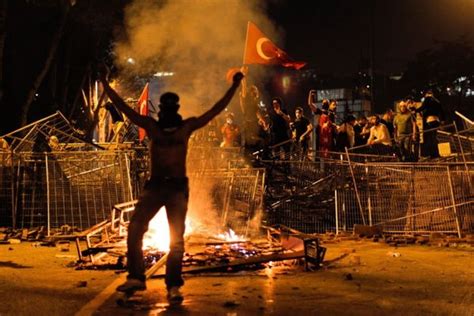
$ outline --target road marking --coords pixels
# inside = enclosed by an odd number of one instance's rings
[[[126,281],[126,274],[124,274],[115,280],[110,284],[100,293],[85,305],[74,315],[77,316],[86,316],[93,315],[93,313],[97,311],[99,307],[103,305],[105,301],[115,293],[118,286]]]

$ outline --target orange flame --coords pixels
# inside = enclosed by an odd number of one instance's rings
[[[169,226],[167,218],[166,211],[165,207],[162,207],[155,216],[149,223],[149,227],[146,233],[143,240],[143,249],[156,249],[162,251],[169,251],[170,235],[169,230]],[[189,218],[186,221],[186,230],[185,235],[189,235],[192,230],[191,222]]]

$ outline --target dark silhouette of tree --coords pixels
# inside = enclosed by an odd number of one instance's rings
[[[473,111],[471,105],[474,101],[469,89],[474,90],[474,50],[470,44],[462,38],[458,40],[450,42],[437,42],[433,48],[422,51],[418,53],[415,59],[407,64],[406,70],[401,81],[405,95],[410,94],[420,98],[422,92],[428,89],[433,90],[436,96],[441,99],[444,106],[451,111],[456,110],[472,115]]]
[[[7,0],[1,0],[0,3],[0,104],[3,97],[4,92],[3,73],[3,54],[5,41],[6,31],[6,21],[8,2]]]
[[[112,0],[102,1],[80,0],[0,0],[0,58],[3,51],[3,58],[0,63],[0,109],[12,115],[0,115],[0,134],[16,129],[28,123],[58,110],[74,121],[83,125],[78,127],[87,130],[94,119],[90,112],[84,110],[87,106],[82,95],[82,90],[87,95],[91,95],[95,74],[95,64],[110,55],[112,38],[122,32],[123,9],[131,0]],[[8,10],[2,5],[8,1]],[[2,51],[2,38],[5,39]]]
[[[432,89],[442,90],[453,85],[456,80],[461,77],[472,77],[474,74],[474,50],[469,44],[461,39],[454,42],[440,42],[433,48],[420,52],[412,62],[408,63],[407,68],[404,74],[403,80],[405,84],[419,90],[431,88]]]

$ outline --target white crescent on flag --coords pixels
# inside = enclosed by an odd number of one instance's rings
[[[147,100],[142,100],[140,104],[140,114],[145,115],[149,114],[146,112],[148,112],[146,107],[147,105]]]
[[[306,62],[295,61],[291,58],[282,50],[271,41],[256,25],[249,21],[247,27],[247,31],[244,51],[243,62],[244,65],[254,64],[271,65],[279,65],[296,69],[298,70],[306,65]]]
[[[273,58],[273,56],[269,56],[264,53],[262,47],[265,42],[270,42],[270,40],[269,39],[265,37],[262,37],[258,39],[256,43],[256,48],[258,55],[262,58],[266,60],[269,60]]]

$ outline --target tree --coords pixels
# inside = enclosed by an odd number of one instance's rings
[[[6,31],[6,27],[7,7],[8,3],[7,0],[1,0],[0,3],[0,104],[2,100],[4,92],[3,75],[3,54],[5,42]]]
[[[110,53],[110,44],[113,36],[122,31],[123,9],[130,0],[110,0],[106,1],[70,0],[0,0],[0,58],[3,52],[3,58],[0,63],[0,108],[13,115],[0,115],[0,134],[11,131],[60,109],[66,116],[84,125],[86,130],[88,122],[94,119],[87,116],[87,111],[82,111],[83,106],[82,90],[90,91],[89,84],[95,79],[94,65]],[[9,2],[8,13],[3,4]],[[4,39],[4,48],[2,51],[2,39]]]
[[[459,111],[472,114],[473,110],[469,105],[474,102],[471,91],[474,93],[474,50],[470,44],[462,38],[458,40],[449,42],[445,41],[441,42],[437,42],[433,48],[422,51],[418,53],[415,59],[407,64],[406,70],[402,78],[401,83],[404,87],[403,91],[407,94],[412,94],[416,97],[428,89],[432,89],[437,97],[441,98],[447,109],[451,110],[455,109]]]
[[[62,2],[61,9],[61,13],[57,29],[52,38],[47,56],[41,69],[32,83],[32,85],[27,93],[26,98],[20,109],[20,121],[19,123],[21,127],[27,124],[28,113],[32,102],[38,90],[50,68],[63,35],[64,29],[66,25],[67,19],[71,4],[69,0]]]
[[[414,60],[409,63],[403,76],[403,80],[405,84],[418,90],[421,90],[429,88],[439,90],[445,90],[445,88],[453,85],[455,81],[461,77],[470,77],[474,76],[474,50],[469,44],[461,39],[453,42],[439,42],[434,48],[422,51],[418,54]]]

